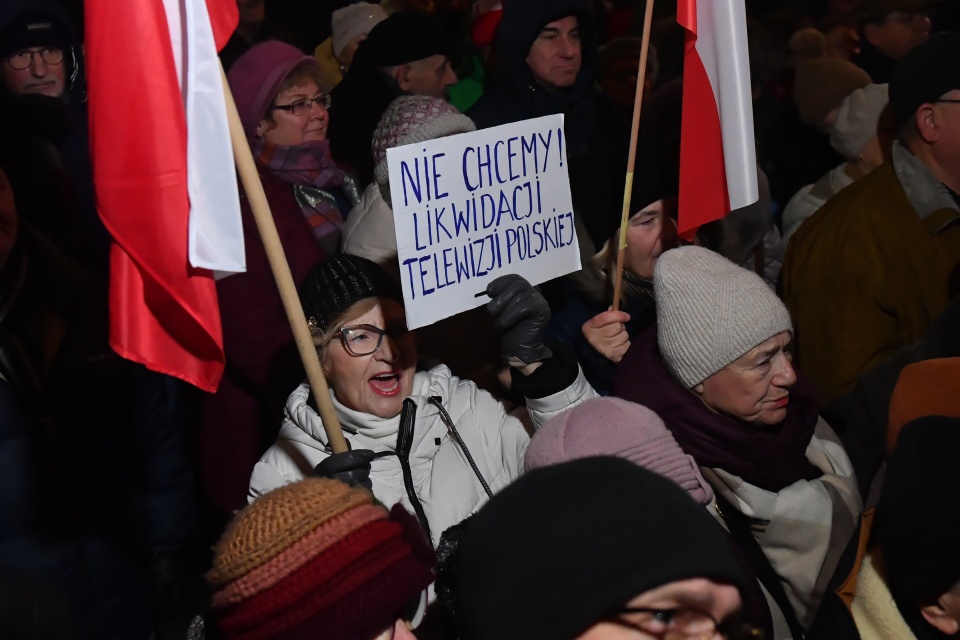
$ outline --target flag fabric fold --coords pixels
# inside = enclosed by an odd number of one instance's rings
[[[684,58],[678,232],[689,238],[701,224],[721,218],[730,211],[757,202],[758,192],[752,102],[744,0],[679,0],[676,20],[686,30]]]
[[[178,377],[207,391],[215,391],[224,370],[224,356],[216,290],[211,269],[230,270],[243,265],[241,233],[239,266],[236,250],[225,249],[226,263],[211,261],[202,268],[190,265],[191,216],[202,208],[221,207],[218,201],[190,191],[189,170],[196,169],[196,160],[188,162],[189,137],[204,130],[188,130],[188,106],[194,98],[189,90],[213,91],[207,79],[182,81],[203,66],[195,49],[195,30],[208,32],[208,47],[224,43],[238,21],[234,0],[208,0],[209,13],[202,0],[185,0],[180,6],[200,2],[186,11],[193,15],[169,19],[163,0],[138,0],[134,2],[87,0],[85,4],[86,41],[91,147],[98,212],[114,240],[111,250],[110,305],[110,345],[122,356],[160,372]],[[240,225],[235,175],[228,146],[227,163],[220,162],[220,185],[233,183],[234,205],[226,205],[228,224]],[[209,190],[211,185],[193,182]],[[172,42],[178,42],[177,57]]]

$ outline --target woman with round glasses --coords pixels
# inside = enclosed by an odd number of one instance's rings
[[[246,134],[256,161],[260,179],[295,281],[300,283],[314,263],[339,251],[339,238],[344,216],[359,199],[359,191],[351,177],[339,169],[331,157],[327,137],[329,98],[318,89],[319,72],[315,59],[284,43],[272,41],[253,46],[231,66],[228,78]],[[202,470],[207,497],[226,516],[244,505],[252,467],[273,441],[286,397],[302,378],[302,369],[264,248],[251,213],[248,199],[240,194],[247,271],[219,281],[217,285],[223,328],[226,371],[217,393],[204,399],[201,433]]]
[[[529,438],[519,419],[507,414],[501,402],[472,382],[456,378],[444,364],[418,370],[415,337],[406,327],[401,292],[383,269],[365,258],[342,254],[313,268],[301,289],[301,299],[343,431],[352,451],[333,455],[306,383],[293,391],[286,405],[286,416],[276,442],[254,468],[249,487],[249,500],[315,473],[370,487],[377,498],[386,505],[401,504],[416,517],[435,546],[444,530],[472,514],[488,497],[518,477]],[[501,355],[514,365],[513,386],[526,397],[531,418],[535,425],[595,394],[572,359],[550,352],[541,339],[550,314],[544,298],[519,276],[502,276],[486,287],[493,300],[487,305],[501,334]],[[452,341],[468,342],[471,336],[449,336]]]

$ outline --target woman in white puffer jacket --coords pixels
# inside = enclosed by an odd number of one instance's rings
[[[315,473],[371,486],[375,496],[387,506],[399,503],[415,514],[434,545],[444,530],[475,512],[491,495],[519,477],[529,437],[518,419],[508,413],[499,401],[470,381],[456,378],[445,365],[416,371],[417,354],[413,334],[406,329],[400,290],[375,263],[343,253],[313,268],[300,294],[350,451],[333,456],[306,383],[291,393],[278,439],[253,470],[248,499]],[[492,299],[488,306],[502,335],[501,354],[511,362],[514,387],[527,398],[527,408],[535,426],[595,394],[574,360],[561,353],[553,354],[541,341],[550,311],[540,293],[519,276],[508,275],[492,281],[486,289]]]

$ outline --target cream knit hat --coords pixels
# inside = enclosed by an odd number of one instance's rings
[[[692,388],[764,341],[783,331],[793,331],[790,316],[785,306],[758,275],[736,265],[720,255],[702,247],[689,246],[666,251],[657,262],[654,275],[659,347],[665,363],[677,379],[687,388]]]
[[[332,44],[334,55],[339,59],[345,47],[359,36],[368,34],[373,27],[387,18],[387,13],[377,4],[372,4],[365,2],[358,2],[336,10],[332,14]]]
[[[831,130],[830,139],[831,146],[849,160],[855,159],[871,139],[877,135],[879,120],[884,109],[888,104],[888,84],[870,84],[862,88],[855,90],[841,102],[837,114],[837,119]]]

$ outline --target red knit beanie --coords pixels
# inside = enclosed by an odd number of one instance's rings
[[[372,637],[393,624],[432,581],[433,552],[414,518],[398,505],[389,514],[366,490],[350,487],[331,479],[310,478],[277,489],[259,498],[236,516],[215,548],[214,567],[206,576],[216,589],[212,602],[218,627],[225,638],[325,638],[331,640]]]

